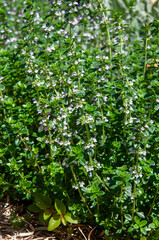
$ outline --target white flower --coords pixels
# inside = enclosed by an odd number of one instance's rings
[[[80,183],[80,187],[83,187],[85,184],[83,181]]]

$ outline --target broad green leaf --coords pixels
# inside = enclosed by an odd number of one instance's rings
[[[6,87],[2,84],[0,84],[0,89],[2,92],[5,88]]]
[[[21,141],[20,139],[16,139],[15,141],[15,145],[18,146],[20,145]]]
[[[128,230],[128,232],[131,232],[135,229],[133,227],[129,227]]]
[[[66,207],[65,206],[59,199],[55,199],[55,208],[57,212],[61,215],[61,214],[65,214],[66,211]]]
[[[142,227],[146,225],[147,223],[147,221],[146,220],[142,220],[140,223],[140,227]]]
[[[154,218],[153,221],[157,228],[158,226],[159,228],[159,219],[158,218]]]
[[[52,209],[47,209],[43,212],[43,217],[45,221],[46,219],[47,221],[48,217],[49,219],[52,214]]]
[[[63,216],[61,219],[64,226],[66,226],[67,222],[65,218]]]
[[[125,219],[129,221],[133,220],[132,219],[132,216],[129,214],[125,214]]]
[[[143,234],[146,235],[147,233],[146,229],[144,228],[142,228],[140,229]]]
[[[135,224],[134,227],[134,229],[139,229],[139,225],[137,224]]]
[[[145,217],[144,213],[142,212],[137,212],[137,214],[139,217],[144,219]]]
[[[31,212],[37,213],[41,212],[41,210],[36,204],[32,204],[28,206],[28,210]]]
[[[45,210],[49,208],[50,207],[51,207],[52,202],[49,196],[47,196],[39,192],[36,192],[34,196],[35,196],[35,200],[36,204],[40,209]]]
[[[64,216],[67,221],[71,223],[78,224],[79,220],[78,222],[78,218],[75,217],[71,214],[73,213],[66,213],[65,216]]]
[[[9,98],[6,98],[4,102],[6,103],[4,104],[11,105],[13,104],[13,99],[11,97],[7,97]]]
[[[140,220],[136,215],[134,218],[136,224],[139,225],[140,225]]]
[[[52,231],[53,230],[59,226],[61,222],[61,216],[55,213],[53,216],[53,217],[50,218],[48,226],[48,231]]]
[[[147,226],[152,229],[156,228],[156,227],[155,223],[152,223]]]

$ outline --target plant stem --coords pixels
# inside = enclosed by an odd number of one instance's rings
[[[87,135],[88,143],[90,139],[89,128],[87,123],[85,124],[86,128]],[[92,159],[89,155],[89,158],[91,166],[92,166]]]
[[[154,206],[155,202],[157,198],[158,193],[156,191],[154,198],[153,197],[153,202],[152,203],[149,211],[147,215],[147,218],[149,216]]]
[[[91,210],[89,208],[85,198],[83,197],[80,187],[78,183],[77,178],[73,169],[73,168],[72,164],[70,167],[74,178],[75,182],[78,187],[78,191],[81,198],[84,203],[85,203],[90,214],[92,214]]]
[[[102,180],[99,175],[95,172],[95,174],[97,177],[100,183],[102,184],[106,191],[109,191],[109,189]]]
[[[135,197],[136,189],[136,184],[134,181],[133,195],[134,199],[133,197],[133,202],[132,215],[132,222],[134,222],[135,206],[136,201]]]
[[[49,65],[48,52],[47,47],[48,49],[48,39],[47,37],[46,44],[46,49],[45,54],[47,65],[48,67]]]
[[[133,201],[132,214],[132,222],[134,222],[135,206],[136,204],[136,195],[135,197],[136,193],[136,183],[134,179],[134,181],[133,195]],[[138,174],[138,152],[137,150],[136,159],[136,170]]]
[[[52,160],[53,158],[53,152],[51,147],[52,141],[52,137],[49,124],[47,117],[46,115],[45,117],[47,126],[49,135],[49,140],[50,152],[50,156]]]
[[[106,21],[106,16],[104,12],[104,11],[103,12],[103,16],[105,20],[107,33],[108,41],[109,54],[109,58],[110,62],[112,58],[112,44],[110,36],[109,26],[107,20]],[[111,72],[112,67],[112,63],[110,63],[111,78],[111,82],[112,80],[112,70]],[[103,8],[102,3],[100,3],[101,10],[103,10],[105,10]]]
[[[120,52],[122,53],[123,42],[122,41],[122,35],[120,33]]]
[[[145,77],[146,72],[147,58],[147,28],[145,23],[145,36],[144,49],[145,53],[144,66],[144,79]]]
[[[123,193],[123,183],[121,186],[121,192],[120,196],[121,206],[120,205],[121,213],[121,220],[122,228],[124,226],[123,213],[122,199]]]
[[[94,172],[100,183],[102,183],[106,191],[109,191],[108,187],[107,187],[98,174],[94,171]],[[89,130],[87,122],[85,126],[86,126],[86,129],[88,141],[90,140],[90,137]],[[92,157],[89,156],[89,158],[91,166],[93,165]]]
[[[102,145],[104,145],[105,139],[105,135],[104,122],[102,125],[102,132],[103,136],[102,141]],[[103,115],[103,111],[101,107],[101,116],[103,122],[104,120]],[[104,148],[104,150],[105,150],[105,149]]]

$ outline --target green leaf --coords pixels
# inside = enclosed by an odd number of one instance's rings
[[[137,224],[135,224],[134,227],[134,229],[139,229],[139,225]]]
[[[65,214],[66,211],[66,207],[65,206],[59,199],[55,199],[55,208],[57,212],[61,215],[61,214]]]
[[[131,232],[135,229],[133,227],[129,227],[128,230],[128,232]]]
[[[20,139],[16,139],[15,141],[15,145],[18,146],[20,145],[21,141]]]
[[[9,98],[6,98],[4,102],[6,103],[4,104],[11,105],[13,104],[13,99],[11,97],[7,97]]]
[[[64,226],[66,226],[67,222],[65,218],[63,216],[61,219]]]
[[[140,220],[136,215],[134,218],[136,224],[139,225],[140,225]]]
[[[60,215],[59,215],[55,213],[53,216],[53,217],[50,218],[48,226],[48,231],[52,231],[53,230],[59,226],[61,222],[61,218]]]
[[[132,216],[129,214],[125,214],[125,219],[129,221],[133,220],[132,219]]]
[[[50,198],[50,197],[45,195],[40,192],[36,192],[35,195],[34,194],[36,204],[40,209],[45,210],[49,208],[50,207],[51,207],[52,202]]]
[[[143,236],[139,239],[141,240],[145,240],[148,239],[144,236]]]
[[[157,228],[158,226],[159,228],[159,222],[158,218],[154,218],[153,221]]]
[[[0,84],[0,89],[2,92],[5,88],[6,87],[2,84]]]
[[[28,206],[28,210],[31,212],[37,213],[41,212],[41,210],[36,204],[32,204]]]
[[[146,235],[147,233],[146,229],[144,228],[142,228],[140,229],[143,234]]]
[[[155,223],[152,223],[147,226],[152,229],[156,228],[156,227]]]
[[[139,217],[144,219],[145,217],[144,213],[142,212],[137,212],[137,214]]]
[[[73,213],[66,213],[65,216],[64,216],[67,221],[71,223],[78,224],[79,220],[78,222],[78,218],[75,217],[71,214]]]
[[[48,217],[49,219],[52,214],[52,209],[47,209],[43,212],[43,217],[45,221],[46,219],[47,221]]]
[[[147,223],[147,221],[146,220],[142,220],[140,223],[140,227],[142,227],[146,225]]]

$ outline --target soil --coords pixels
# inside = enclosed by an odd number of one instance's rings
[[[69,226],[61,226],[51,232],[47,231],[47,226],[39,223],[36,216],[25,209],[23,205],[16,205],[10,202],[8,196],[6,198],[0,201],[0,240],[104,240],[104,231],[98,232],[96,227],[93,227],[88,224],[80,224]],[[68,233],[68,229],[72,228],[72,233]]]

